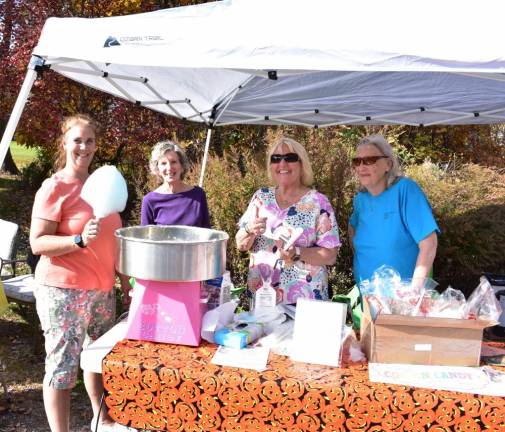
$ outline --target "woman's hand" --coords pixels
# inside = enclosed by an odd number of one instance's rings
[[[279,259],[284,261],[288,263],[292,262],[294,258],[296,253],[296,249],[294,245],[286,249],[283,248],[284,244],[285,243],[281,240],[275,240],[276,250],[273,251],[278,252],[278,255]]]
[[[91,242],[95,240],[98,237],[100,228],[100,220],[98,219],[90,219],[86,224],[83,229],[82,234],[81,234],[84,245],[86,246]]]
[[[57,235],[58,222],[37,218],[32,218],[30,232],[30,245],[34,254],[43,255],[50,257],[54,257],[77,251],[82,250],[74,241],[75,235]],[[99,234],[100,228],[100,222],[96,219],[91,219],[85,225],[81,235],[84,246],[95,240]]]
[[[260,217],[259,215],[259,211],[258,207],[256,207],[254,219],[246,224],[245,229],[246,232],[255,236],[258,236],[264,234],[266,230],[266,224],[267,218],[265,217]]]
[[[266,228],[266,224],[267,218],[259,216],[259,208],[255,205],[255,213],[252,219],[248,222],[244,228],[242,228],[237,232],[236,239],[237,248],[241,251],[245,251],[249,250],[252,246],[256,237],[265,233]]]

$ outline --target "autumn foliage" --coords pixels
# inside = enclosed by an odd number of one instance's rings
[[[30,146],[40,146],[50,158],[54,154],[58,123],[63,116],[78,112],[88,113],[98,120],[105,132],[102,140],[107,145],[99,146],[101,150],[97,158],[98,163],[118,163],[129,158],[143,159],[144,148],[138,143],[152,143],[177,129],[177,120],[135,106],[69,80],[49,70],[45,72],[35,83],[29,101],[26,105],[15,137],[18,142]],[[40,0],[36,2],[21,2],[13,0],[6,0],[1,3],[0,16],[2,20],[2,40],[0,46],[0,80],[2,84],[0,92],[0,130],[3,131],[24,78],[32,51],[36,44],[45,21],[50,16],[73,16],[92,17],[121,15],[153,10],[165,2],[135,0],[95,1],[74,1]]]

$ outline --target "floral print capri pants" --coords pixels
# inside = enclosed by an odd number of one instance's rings
[[[93,290],[68,289],[36,284],[34,291],[37,311],[44,334],[46,355],[44,385],[59,389],[72,389],[75,385],[78,371],[80,354],[84,347],[102,335],[114,325],[115,317],[115,301],[114,288],[108,292]]]

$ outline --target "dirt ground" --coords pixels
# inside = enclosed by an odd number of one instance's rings
[[[3,377],[8,389],[8,399],[6,399],[0,385],[0,432],[50,432],[44,410],[42,396],[42,383],[44,372],[44,356],[41,347],[38,353],[34,354],[33,333],[32,328],[23,317],[23,313],[19,314],[20,309],[14,304],[10,311],[0,316],[0,376]],[[80,379],[72,394],[71,419],[71,432],[89,432],[92,412],[82,381]]]

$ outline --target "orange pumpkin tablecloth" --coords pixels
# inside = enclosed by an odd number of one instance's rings
[[[501,398],[376,383],[370,383],[366,364],[352,365],[345,368],[334,368],[295,362],[286,357],[270,354],[267,370],[260,373],[252,370],[216,366],[209,363],[217,347],[204,342],[199,348],[128,340],[124,340],[116,344],[103,361],[102,373],[106,392],[105,402],[112,418],[119,423],[141,429],[179,431],[434,431],[505,431],[505,399]]]

